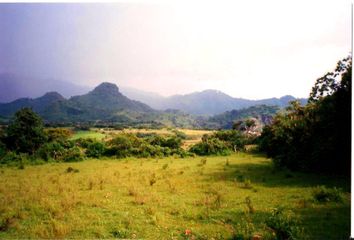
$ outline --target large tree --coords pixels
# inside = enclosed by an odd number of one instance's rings
[[[4,141],[8,149],[21,153],[26,153],[33,154],[46,140],[46,135],[44,131],[43,123],[41,118],[29,108],[24,108],[16,112],[14,119],[10,124],[5,131]]]
[[[352,67],[351,56],[338,62],[336,69],[332,72],[326,74],[317,80],[311,92],[308,104],[304,107],[294,102],[290,106],[285,113],[278,114],[274,119],[273,123],[265,128],[260,139],[260,148],[264,150],[273,159],[276,164],[293,169],[335,173],[343,173],[350,177],[351,129],[351,77]]]

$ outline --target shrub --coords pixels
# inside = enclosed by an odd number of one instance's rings
[[[226,155],[230,154],[230,151],[225,142],[222,141],[217,138],[211,137],[207,135],[204,135],[201,142],[194,145],[189,149],[189,151],[198,155],[204,156],[207,155]]]
[[[6,148],[5,144],[3,144],[0,140],[0,159],[5,156],[7,151]]]
[[[337,187],[331,188],[327,188],[324,186],[317,186],[317,187],[313,189],[312,194],[313,197],[316,202],[342,202],[343,200],[342,192],[341,190],[336,188]]]
[[[48,128],[44,130],[48,138],[48,141],[64,141],[68,139],[72,134],[72,133],[69,129],[63,128]]]
[[[60,160],[62,156],[63,156],[65,152],[65,148],[64,147],[61,143],[57,142],[48,142],[50,143],[46,143],[39,148],[36,153],[37,156],[42,159],[46,161],[50,160],[51,159],[56,160]]]
[[[87,146],[86,152],[85,152],[87,157],[98,158],[102,156],[105,152],[105,147],[104,143],[96,141],[91,143]]]
[[[10,152],[8,152],[1,158],[0,159],[0,163],[3,164],[7,164],[16,162],[16,163],[21,161],[21,157],[17,154],[14,152],[8,151]]]
[[[288,240],[297,239],[301,239],[302,231],[302,230],[299,226],[299,222],[292,211],[288,210],[288,212],[281,208],[277,209],[273,209],[270,216],[265,222],[268,227],[273,230],[276,235],[277,240],[278,239],[290,239]]]
[[[247,142],[248,141],[246,136],[240,132],[235,130],[221,130],[223,131],[218,131],[213,133],[212,136],[220,140],[225,142],[230,150],[235,151],[245,150],[244,149],[245,145]]]
[[[73,162],[82,161],[84,157],[83,153],[81,152],[80,148],[75,146],[75,147],[68,149],[65,151],[62,157],[62,160],[65,162]]]

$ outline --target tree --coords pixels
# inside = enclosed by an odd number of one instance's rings
[[[26,153],[33,154],[42,144],[46,142],[46,136],[44,130],[42,119],[35,113],[29,108],[24,108],[15,113],[15,118],[10,124],[5,131],[4,141],[8,149],[13,150],[20,153]]]
[[[280,166],[284,166],[291,169],[344,174],[350,177],[351,145],[351,79],[352,65],[351,58],[349,57],[338,62],[337,66],[334,71],[326,74],[317,80],[311,92],[309,102],[305,107],[296,102],[292,102],[284,113],[279,113],[274,119],[272,124],[264,128],[261,136],[259,140],[260,144],[260,149],[266,152],[268,156],[273,158],[274,163]]]
[[[335,93],[338,89],[343,88],[349,88],[349,84],[351,83],[350,79],[343,78],[344,74],[348,74],[349,68],[350,70],[349,76],[351,76],[351,67],[352,65],[351,56],[348,56],[337,63],[337,65],[334,71],[326,73],[325,75],[317,79],[315,84],[312,89],[312,92],[310,93],[309,102],[314,102],[324,98],[324,97],[329,96]]]

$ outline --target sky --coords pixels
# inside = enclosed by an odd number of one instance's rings
[[[164,95],[182,94],[209,89],[220,90],[234,97],[257,99],[272,97],[280,97],[288,94],[298,97],[308,97],[315,80],[334,68],[338,60],[347,56],[351,50],[351,7],[349,3],[270,2],[250,2],[243,1],[239,3],[224,2],[220,4],[215,2],[149,3],[140,2],[130,3],[125,2],[100,4],[89,3],[41,4],[0,4],[0,72],[13,73],[22,75],[48,79],[59,79],[87,86],[94,86],[104,81],[112,82],[120,86],[131,87]]]

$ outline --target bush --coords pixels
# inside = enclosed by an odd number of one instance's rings
[[[98,158],[102,156],[105,153],[106,149],[104,143],[96,141],[94,142],[93,142],[88,145],[85,153],[87,157]]]
[[[80,149],[80,148],[75,146],[75,147],[68,149],[65,151],[62,157],[62,160],[65,162],[73,162],[82,161],[84,158],[84,156]]]
[[[66,141],[72,134],[72,133],[69,129],[63,128],[48,128],[44,130],[48,138],[48,141]]]
[[[0,140],[0,159],[5,156],[7,152],[5,144],[3,144]]]
[[[51,159],[55,160],[57,161],[61,159],[65,152],[65,148],[64,147],[61,143],[57,142],[48,142],[50,143],[46,143],[39,148],[36,153],[37,156],[42,159],[46,161],[48,161]]]
[[[207,155],[226,155],[230,154],[230,151],[225,142],[222,141],[217,138],[211,137],[207,135],[204,135],[201,142],[194,145],[189,149],[189,151],[198,155],[204,156]]]
[[[271,214],[271,215],[265,222],[268,227],[273,230],[276,235],[276,239],[290,239],[288,240],[297,239],[302,239],[301,234],[302,236],[302,230],[299,226],[299,222],[292,211],[285,211],[284,209],[278,208],[280,209],[274,209]]]
[[[317,186],[317,187],[313,189],[312,194],[313,197],[316,202],[322,202],[320,203],[327,202],[342,202],[343,200],[342,192],[341,190],[336,188],[337,187],[331,188],[327,188],[324,186]]]
[[[8,151],[10,152],[8,152],[1,158],[0,159],[0,163],[2,164],[6,164],[17,163],[21,161],[21,159],[20,155],[19,155],[14,152]]]
[[[214,133],[213,133],[212,137],[214,137],[225,142],[230,150],[235,151],[245,150],[244,149],[245,145],[248,141],[247,137],[243,134],[240,132],[236,130],[221,130],[223,131],[218,131]]]

